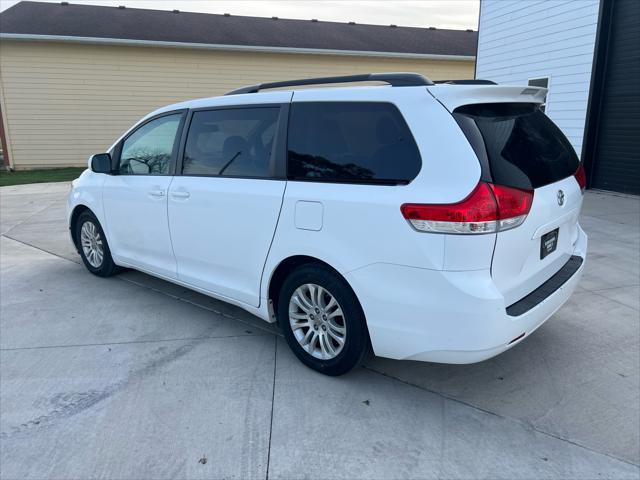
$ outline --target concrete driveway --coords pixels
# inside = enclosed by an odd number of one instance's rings
[[[64,218],[64,203],[69,184],[45,184],[0,188],[1,261],[0,386],[0,477],[5,478],[315,478],[319,479],[466,478],[640,478],[640,199],[588,191],[582,223],[590,238],[590,253],[582,284],[569,303],[529,339],[497,358],[475,365],[457,366],[369,359],[364,367],[340,378],[327,378],[301,366],[273,328],[239,309],[131,270],[111,279],[95,278],[84,269],[68,239]]]

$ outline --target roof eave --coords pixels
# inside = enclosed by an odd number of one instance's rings
[[[285,47],[212,44],[144,40],[107,38],[71,36],[6,33],[0,33],[0,40],[9,40],[47,42],[60,42],[86,44],[169,48],[177,48],[211,50],[272,53],[330,55],[372,57],[456,61],[474,61],[476,56],[411,53],[326,49]]]

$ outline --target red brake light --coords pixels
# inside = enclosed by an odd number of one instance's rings
[[[503,221],[500,230],[504,230],[521,224],[531,208],[533,200],[533,191],[520,189],[498,185],[490,184],[498,205],[499,219]],[[521,221],[515,225],[505,228],[515,220],[513,220],[522,217]]]
[[[533,199],[533,191],[529,191],[481,182],[477,186],[469,196],[460,202],[452,204],[405,204],[401,206],[401,211],[404,217],[418,230],[427,232],[465,234],[494,233],[500,230],[507,230],[521,224],[530,210]]]
[[[586,177],[586,173],[582,163],[580,163],[578,168],[574,175],[574,176],[580,187],[580,189],[584,192],[586,185],[587,181]]]
[[[471,194],[466,198],[460,202],[452,204],[406,204],[402,205],[401,210],[406,219],[429,220],[452,222],[490,221],[497,219],[497,206],[488,184],[481,181]]]

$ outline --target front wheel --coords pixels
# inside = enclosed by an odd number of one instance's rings
[[[360,363],[366,351],[368,340],[365,318],[360,305],[354,293],[344,279],[326,267],[309,263],[294,270],[285,281],[279,295],[278,306],[278,318],[288,344],[296,356],[307,366],[326,375],[336,376],[346,373]]]
[[[117,273],[118,268],[113,261],[106,238],[98,220],[90,211],[84,211],[79,217],[76,223],[76,233],[75,237],[78,244],[78,249],[84,264],[89,271],[97,276],[108,277]]]

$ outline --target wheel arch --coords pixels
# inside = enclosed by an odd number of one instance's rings
[[[342,279],[352,292],[363,312],[365,312],[355,290],[346,277],[340,273],[337,269],[327,262],[314,256],[306,255],[292,255],[282,260],[273,271],[269,280],[267,292],[267,301],[274,307],[277,303],[278,295],[283,284],[290,272],[303,265],[310,264],[315,264],[320,265],[326,268]]]
[[[71,237],[76,248],[79,253],[79,246],[77,236],[76,228],[78,219],[83,212],[88,211],[92,213],[95,217],[95,213],[87,206],[83,204],[77,204],[74,208],[70,216],[69,226]]]

